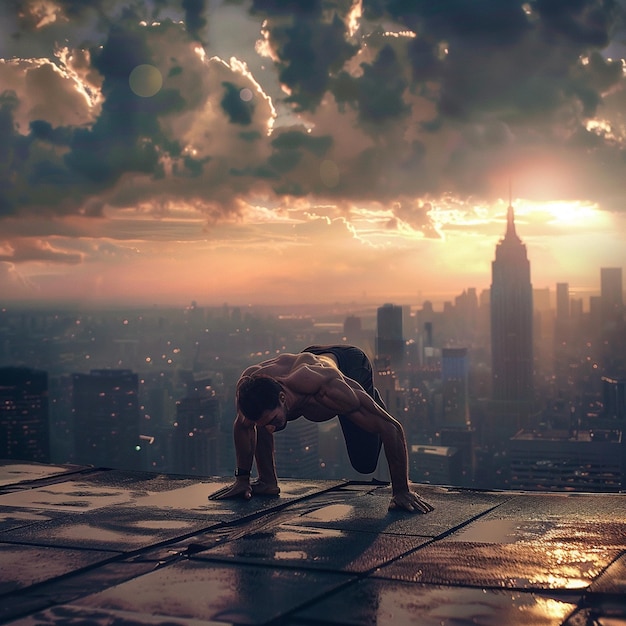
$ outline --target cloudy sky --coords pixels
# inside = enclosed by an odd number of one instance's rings
[[[69,299],[94,304],[110,302],[229,304],[377,301],[419,305],[426,297],[437,302],[470,287],[489,288],[495,246],[504,233],[510,192],[515,207],[517,231],[528,248],[534,288],[568,282],[573,293],[588,294],[599,289],[600,267],[626,266],[626,91],[623,7],[617,0],[108,0],[3,0],[0,4],[0,301]]]

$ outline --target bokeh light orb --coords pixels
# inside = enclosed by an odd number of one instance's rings
[[[242,88],[239,94],[242,101],[247,102],[251,101],[253,97],[253,95],[252,91],[248,88]]]
[[[133,69],[129,76],[129,84],[132,91],[137,95],[141,97],[151,97],[157,94],[163,86],[163,79],[160,71],[152,65],[146,64],[140,64]]]

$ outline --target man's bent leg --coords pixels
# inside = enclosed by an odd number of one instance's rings
[[[363,474],[368,474],[373,473],[376,469],[380,452],[382,441],[379,435],[375,433],[370,433],[364,430],[355,424],[347,417],[343,416],[338,416],[343,433],[349,458],[354,469]]]
[[[339,419],[343,432],[347,450],[352,466],[359,472],[365,474],[373,473],[376,469],[382,445],[382,439],[378,434],[367,432],[355,424],[348,418],[340,415]],[[383,408],[386,408],[378,391],[374,386],[373,377],[373,372],[370,361],[363,351],[355,347],[347,347],[336,354],[339,362],[339,369],[344,375],[361,384],[365,391]]]

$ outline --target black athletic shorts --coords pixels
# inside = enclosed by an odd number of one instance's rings
[[[307,352],[318,355],[331,353],[337,360],[339,369],[343,375],[359,383],[364,389],[381,407],[386,408],[374,383],[372,365],[366,354],[359,348],[348,345],[339,345],[319,346],[306,347],[302,352]],[[375,472],[382,443],[380,436],[375,433],[369,433],[351,421],[348,416],[338,415],[346,445],[347,450],[352,466],[359,472],[365,474]]]

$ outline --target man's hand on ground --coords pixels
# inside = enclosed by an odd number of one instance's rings
[[[208,496],[208,499],[213,500],[229,499],[240,498],[248,500],[252,497],[252,487],[248,478],[246,476],[245,480],[239,479],[237,480],[231,485],[218,490]]]
[[[393,495],[388,508],[390,510],[395,510],[402,509],[410,512],[419,513],[427,513],[433,510],[434,507],[425,501],[416,493],[411,491]]]

